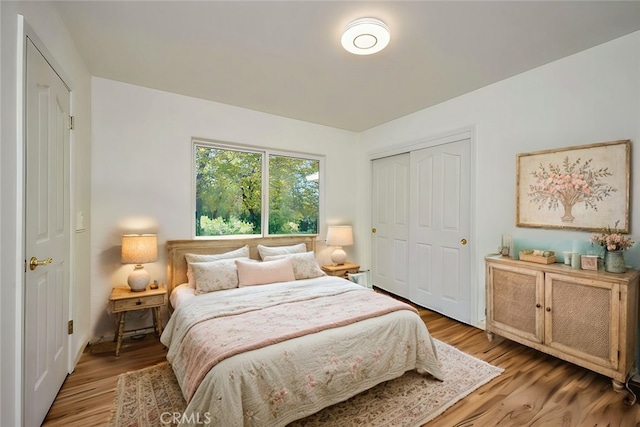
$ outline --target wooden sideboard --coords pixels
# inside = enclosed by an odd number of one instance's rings
[[[487,314],[486,329],[490,341],[496,334],[612,378],[615,391],[622,391],[624,384],[634,365],[638,317],[638,292],[640,272],[633,269],[619,275],[603,271],[579,270],[557,263],[547,265],[496,256],[485,258],[486,268],[486,300]]]

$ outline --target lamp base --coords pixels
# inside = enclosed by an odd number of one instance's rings
[[[150,276],[148,272],[144,269],[142,265],[138,264],[130,274],[128,277],[127,282],[130,287],[132,292],[141,292],[145,291],[150,282]]]
[[[333,263],[337,265],[341,265],[345,263],[347,259],[347,255],[345,251],[340,247],[336,247],[331,256],[331,259]]]

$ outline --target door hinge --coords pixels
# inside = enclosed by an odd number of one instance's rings
[[[74,130],[75,129],[75,125],[74,116],[70,116],[69,127],[70,130]]]
[[[73,334],[73,320],[69,320],[68,323],[68,333],[69,335]]]

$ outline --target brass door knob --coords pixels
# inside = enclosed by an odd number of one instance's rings
[[[44,260],[39,260],[35,257],[31,257],[29,264],[30,270],[34,270],[39,266],[45,266],[48,264],[52,263],[52,258],[50,257]]]
[[[377,231],[377,229],[376,228],[372,228],[372,233],[376,233]]]
[[[462,245],[466,245],[467,244],[467,240],[463,238],[463,240],[462,238],[460,242]]]

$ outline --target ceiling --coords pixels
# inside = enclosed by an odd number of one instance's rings
[[[496,1],[289,1],[84,1],[54,2],[84,59],[91,75],[357,132],[362,131],[624,35],[640,30],[640,1]],[[361,17],[375,17],[385,22],[391,30],[391,42],[385,50],[369,57],[348,54],[340,45],[341,30],[351,21]]]

